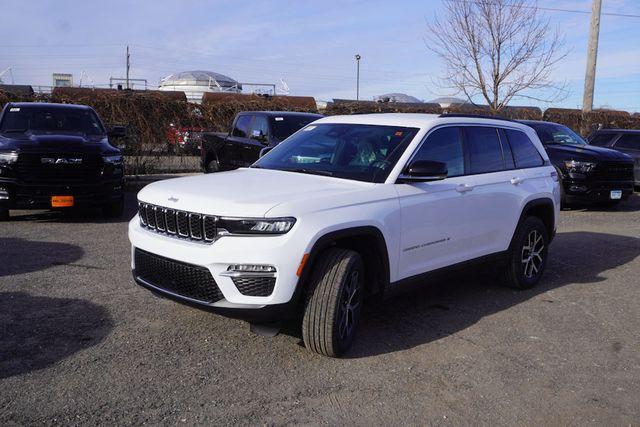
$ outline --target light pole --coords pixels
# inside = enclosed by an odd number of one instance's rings
[[[361,56],[358,54],[356,54],[355,57],[357,63],[356,90],[356,100],[359,100],[359,67]]]

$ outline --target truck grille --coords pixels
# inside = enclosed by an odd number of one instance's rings
[[[597,164],[595,171],[595,177],[600,180],[609,181],[633,181],[634,178],[633,163],[629,162],[602,162]]]
[[[224,298],[209,270],[204,267],[189,264],[173,260],[141,250],[136,248],[134,253],[135,267],[135,275],[144,281],[153,286],[179,296],[186,297],[204,303],[214,303]]]
[[[216,225],[217,217],[167,208],[147,203],[139,202],[138,210],[141,226],[155,232],[168,235],[173,237],[196,241],[210,243],[214,241],[217,233],[217,227]]]
[[[232,280],[240,293],[247,296],[268,296],[272,294],[275,284],[276,279],[272,277],[234,277]]]
[[[93,182],[97,181],[100,177],[102,166],[102,160],[100,156],[90,155],[78,153],[22,153],[18,155],[17,168],[18,177],[21,181],[32,184],[71,184]]]

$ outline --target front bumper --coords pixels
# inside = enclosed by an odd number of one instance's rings
[[[299,300],[299,291],[297,270],[305,250],[301,239],[292,239],[295,228],[285,235],[269,236],[224,236],[212,243],[197,242],[180,239],[162,234],[140,227],[137,214],[129,223],[129,236],[132,246],[132,269],[135,282],[139,285],[156,293],[173,300],[230,317],[254,321],[280,320],[295,315]],[[169,287],[146,280],[136,270],[136,249],[176,262],[207,270],[213,279],[222,296],[219,300],[208,302],[193,298],[183,292],[173,292],[180,287]],[[276,268],[274,289],[269,295],[255,296],[243,294],[227,270],[231,264],[256,264],[272,266]]]
[[[611,196],[611,191],[622,191],[622,200],[626,200],[629,196],[633,194],[634,188],[634,181],[605,181],[583,180],[574,180],[565,178],[562,182],[564,189],[566,199],[568,202],[581,203],[603,202],[612,201]]]
[[[51,208],[51,196],[74,196],[74,207],[86,207],[103,206],[121,199],[124,195],[124,178],[119,178],[90,184],[74,184],[70,185],[58,184],[54,185],[32,184],[27,184],[14,180],[0,179],[0,187],[4,188],[9,197],[0,200],[0,206],[12,209],[46,209]]]

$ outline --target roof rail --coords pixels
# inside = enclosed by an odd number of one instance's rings
[[[515,120],[498,116],[482,115],[476,114],[454,113],[443,113],[438,116],[444,118],[479,118],[497,120],[507,121],[511,122],[515,122]]]

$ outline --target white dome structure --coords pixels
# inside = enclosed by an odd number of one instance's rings
[[[181,91],[185,93],[188,101],[198,103],[202,102],[202,97],[205,92],[225,92],[240,93],[242,90],[242,85],[232,78],[212,71],[195,70],[193,71],[186,71],[172,74],[162,79],[160,83],[159,90],[164,91]]]
[[[388,93],[375,97],[374,100],[378,102],[404,103],[422,103],[422,101],[415,97],[402,93]]]

